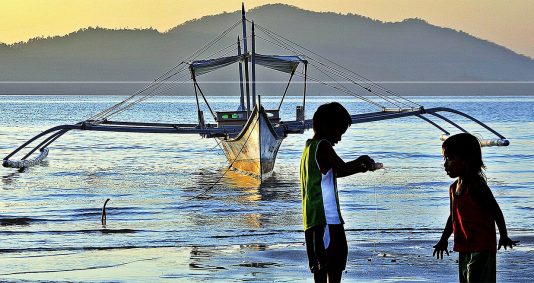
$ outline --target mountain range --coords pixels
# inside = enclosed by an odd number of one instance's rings
[[[313,12],[282,4],[270,4],[247,11],[247,18],[254,19],[255,23],[289,39],[374,81],[385,83],[387,87],[408,95],[480,95],[484,94],[503,95],[534,95],[534,60],[504,47],[457,30],[435,26],[419,19],[410,19],[394,23],[384,22],[357,15]],[[130,30],[113,30],[101,28],[85,28],[64,36],[34,39],[27,42],[10,45],[0,44],[0,94],[129,94],[186,58],[204,44],[240,19],[240,11],[199,18],[185,23],[163,33],[152,29]],[[280,51],[271,46],[259,46],[262,38],[258,38],[258,53],[269,54]],[[177,94],[192,95],[192,86],[188,85],[176,89]],[[222,47],[237,41],[238,28],[235,32],[235,37],[224,39]],[[226,75],[214,75],[212,80],[224,79]]]

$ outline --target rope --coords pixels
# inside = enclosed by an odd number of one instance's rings
[[[257,36],[264,40],[272,44],[286,49],[292,52],[298,53],[299,50],[292,48],[286,44],[279,42],[280,44],[273,43],[273,42],[260,36]],[[342,85],[329,75],[324,71],[316,66],[312,64],[309,65],[316,67],[315,68],[327,76],[333,81],[336,81],[336,83],[340,85],[340,87],[344,89],[346,93],[351,91],[346,88],[346,87]],[[350,81],[352,82],[370,92],[371,92],[371,90],[362,85],[357,83],[352,80]],[[326,65],[310,57],[306,57],[309,59],[313,61],[315,61],[325,66],[327,66]],[[370,101],[368,100],[363,99],[363,96],[359,95],[357,95],[357,97],[365,101],[370,103]],[[385,106],[378,104],[379,108],[383,109]],[[330,67],[332,71],[336,71],[336,70]],[[278,41],[276,38],[272,38],[274,39]],[[382,98],[387,101],[389,100]],[[381,95],[376,94],[379,96]]]
[[[373,186],[374,190],[375,206],[375,239],[373,243],[373,254],[376,255],[376,250],[378,235],[379,232],[378,227],[378,196],[376,190],[376,186]]]
[[[254,124],[242,147],[240,149],[238,153],[229,165],[223,174],[214,182],[206,189],[202,192],[194,196],[187,199],[185,200],[188,201],[201,198],[214,188],[222,179],[229,171],[237,160],[237,159],[241,154],[243,150],[247,144],[252,134],[254,129],[259,121],[259,116],[254,123]]]
[[[160,91],[157,90],[165,84],[160,84],[150,92],[144,96],[119,109],[116,110],[109,113],[104,117],[100,118],[101,119],[105,119],[111,116],[116,115],[125,111],[132,108],[134,106],[156,95],[164,92],[173,88],[177,86],[173,85],[176,81],[179,84],[177,85],[182,84],[186,82],[179,82],[177,81],[183,78],[188,74],[185,74],[175,80],[174,80],[170,82],[167,82],[171,84],[165,88],[158,90]]]
[[[371,93],[375,94],[389,103],[393,104],[394,105],[399,108],[403,108],[401,106],[396,103],[395,99],[391,99],[384,95],[377,92],[373,92],[370,88],[366,87],[347,76],[335,69],[331,68],[328,66],[320,62],[318,62],[320,65],[330,69],[334,73],[342,78],[349,80],[352,83],[366,90]],[[317,66],[313,64],[310,64],[322,72],[326,74],[326,72],[322,70]],[[401,104],[403,104],[402,101]]]
[[[126,99],[116,104],[109,108],[104,110],[88,119],[93,120],[103,119],[110,116],[109,113],[116,109],[120,107],[127,102],[131,100],[137,96],[151,88],[159,85],[163,80],[159,81],[162,77],[164,75],[160,76],[140,90],[139,90],[135,93]],[[179,64],[173,69],[185,63],[183,63],[183,62]],[[168,70],[165,74],[169,74]],[[164,79],[168,79],[170,77],[168,77]],[[181,70],[176,73],[183,71]]]
[[[339,91],[360,99],[376,106],[380,109],[382,110],[384,108],[382,105],[362,96],[352,92],[351,91],[344,88],[340,88],[332,85],[326,82],[324,82],[308,74],[308,79],[309,79],[320,84],[330,87]],[[302,78],[304,78],[304,76],[298,73],[296,73],[296,75]]]
[[[209,42],[204,45],[204,46],[200,48],[185,60],[190,60],[194,59],[199,56],[203,53],[215,43],[225,36],[238,25],[241,23],[241,20],[238,20],[238,21],[224,31],[218,36]]]
[[[207,58],[209,58],[218,54],[226,50],[226,49],[230,49],[232,47],[237,47],[237,42],[223,48],[219,50],[214,52],[207,56]],[[226,56],[227,55],[231,52],[233,52],[233,50],[230,50],[222,55],[222,57]],[[243,39],[239,39],[239,42],[243,42],[244,41]],[[247,36],[247,38],[251,38],[251,36]]]
[[[133,95],[111,107],[97,114],[90,118],[92,120],[103,120],[111,116],[117,114],[114,112],[121,111],[115,109],[127,109],[131,108],[130,104],[136,104],[136,101],[130,103],[129,105],[125,103],[133,99],[151,88],[153,88],[148,95],[149,95],[159,88],[163,82],[185,70],[185,67],[179,71],[171,75],[170,75],[159,81],[156,80],[137,92]],[[161,79],[161,75],[159,78]],[[185,63],[180,63],[183,64]]]
[[[220,146],[221,142],[217,141],[218,140],[214,138],[214,140],[216,143],[216,145],[209,150],[212,151],[218,147],[222,150],[224,149]]]
[[[366,81],[366,83],[371,85],[385,92],[390,95],[394,96],[396,98],[388,98],[394,100],[399,103],[406,104],[398,100],[401,99],[413,105],[417,105],[418,107],[422,106],[418,104],[401,96],[396,94],[391,91],[380,85],[375,83],[367,78],[354,72],[346,67],[342,66],[327,58],[288,39],[271,31],[266,28],[259,25],[255,24],[259,29],[267,35],[286,47],[288,49],[290,48],[294,50],[296,48],[291,48],[289,45],[282,42],[278,38],[290,43],[321,58],[338,67]],[[310,57],[310,59],[319,63],[332,70],[335,70],[338,74],[342,74],[347,75],[347,73],[327,65],[315,59]],[[380,96],[385,100],[388,101],[385,95],[380,95],[375,92],[374,93]],[[368,90],[365,86],[362,86],[355,82],[352,82],[362,87]]]
[[[177,72],[169,76],[167,75],[180,66],[186,64],[185,62],[193,59],[199,56],[207,50],[241,23],[238,21],[225,30],[215,38],[206,43],[183,61],[159,76],[152,82],[126,99],[103,111],[89,118],[91,120],[103,120],[113,115],[115,115],[125,110],[130,109],[134,105],[145,100],[153,95],[152,94],[161,86],[163,82],[185,70],[188,68],[184,68]],[[135,101],[129,104],[125,104],[144,92],[150,89],[150,88],[154,88],[150,93],[142,98]],[[121,109],[115,110],[121,107]]]

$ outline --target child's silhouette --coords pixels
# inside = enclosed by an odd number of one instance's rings
[[[459,252],[459,276],[460,282],[496,282],[496,255],[497,247],[495,226],[496,222],[500,235],[498,249],[515,246],[519,241],[512,241],[508,236],[504,218],[500,208],[486,182],[485,174],[481,171],[485,168],[483,163],[480,145],[476,137],[467,133],[463,133],[452,136],[445,140],[442,146],[443,155],[445,160],[444,166],[447,173],[451,178],[459,178],[449,187],[450,205],[450,214],[440,240],[434,247],[433,255],[442,259],[444,251],[448,256],[448,238],[454,232],[454,246],[453,250]]]
[[[322,105],[318,108],[313,117],[313,126],[314,134],[313,138],[306,141],[306,145],[301,159],[300,172],[302,199],[303,218],[306,242],[306,246],[310,268],[316,282],[334,282],[339,282],[346,265],[348,251],[343,222],[340,211],[336,178],[348,176],[360,172],[364,172],[375,169],[373,159],[366,155],[361,156],[351,162],[344,162],[336,153],[333,148],[340,140],[352,121],[348,112],[341,104],[335,102]]]

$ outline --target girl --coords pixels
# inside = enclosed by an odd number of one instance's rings
[[[450,137],[443,143],[442,150],[445,161],[444,166],[446,173],[452,178],[458,178],[449,188],[450,204],[450,214],[440,240],[434,247],[433,257],[443,258],[443,252],[449,255],[447,247],[450,235],[454,232],[454,246],[453,250],[459,252],[459,282],[496,282],[496,253],[497,249],[495,223],[499,229],[500,237],[498,249],[515,246],[519,241],[512,241],[508,236],[504,218],[500,208],[486,182],[485,174],[481,171],[485,168],[483,163],[480,145],[476,137],[467,133],[462,133]]]

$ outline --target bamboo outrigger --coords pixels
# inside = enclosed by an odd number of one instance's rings
[[[61,136],[72,130],[146,133],[197,134],[203,137],[218,139],[231,167],[264,180],[273,170],[277,154],[284,138],[291,134],[301,134],[312,127],[312,120],[305,118],[307,82],[310,79],[363,100],[378,107],[380,111],[351,115],[353,123],[364,123],[413,116],[418,117],[434,126],[444,133],[440,139],[445,140],[450,133],[427,116],[432,116],[453,126],[463,132],[467,131],[438,112],[447,112],[462,116],[478,124],[498,138],[481,140],[482,146],[506,146],[510,143],[505,137],[478,120],[464,113],[453,109],[440,107],[427,109],[368,80],[360,81],[363,77],[299,45],[260,26],[263,32],[281,46],[292,51],[307,51],[327,62],[325,63],[314,58],[295,55],[287,56],[257,54],[255,48],[255,23],[251,22],[252,32],[250,53],[247,42],[247,20],[243,6],[241,20],[220,34],[225,35],[241,23],[242,29],[243,52],[241,52],[241,40],[237,40],[237,55],[205,60],[189,60],[179,64],[127,99],[101,112],[87,120],[71,125],[62,125],[51,128],[37,135],[20,146],[3,159],[3,166],[17,168],[29,167],[40,163],[48,153],[48,147]],[[188,69],[193,83],[197,105],[198,123],[192,124],[115,121],[108,119],[159,93],[164,82]],[[236,111],[213,111],[197,81],[197,77],[217,69],[236,63],[239,64],[240,82],[240,102]],[[289,80],[277,109],[264,109],[259,95],[256,95],[256,80],[255,67],[259,65],[289,74]],[[290,82],[294,75],[301,76],[303,80],[303,94],[302,105],[297,106],[294,120],[281,121],[280,108],[286,95]],[[343,86],[328,84],[308,75],[309,65],[316,67],[321,72],[330,71],[336,76],[350,81],[352,85],[363,89],[367,96],[359,95],[353,90]],[[206,123],[198,98],[202,98],[213,117],[215,123]],[[36,141],[41,141],[17,161],[11,160],[13,156]],[[194,59],[211,47],[216,40],[205,45],[188,59]],[[296,72],[297,68],[302,65],[304,70],[300,73]],[[373,95],[383,103],[371,99],[369,95]]]

